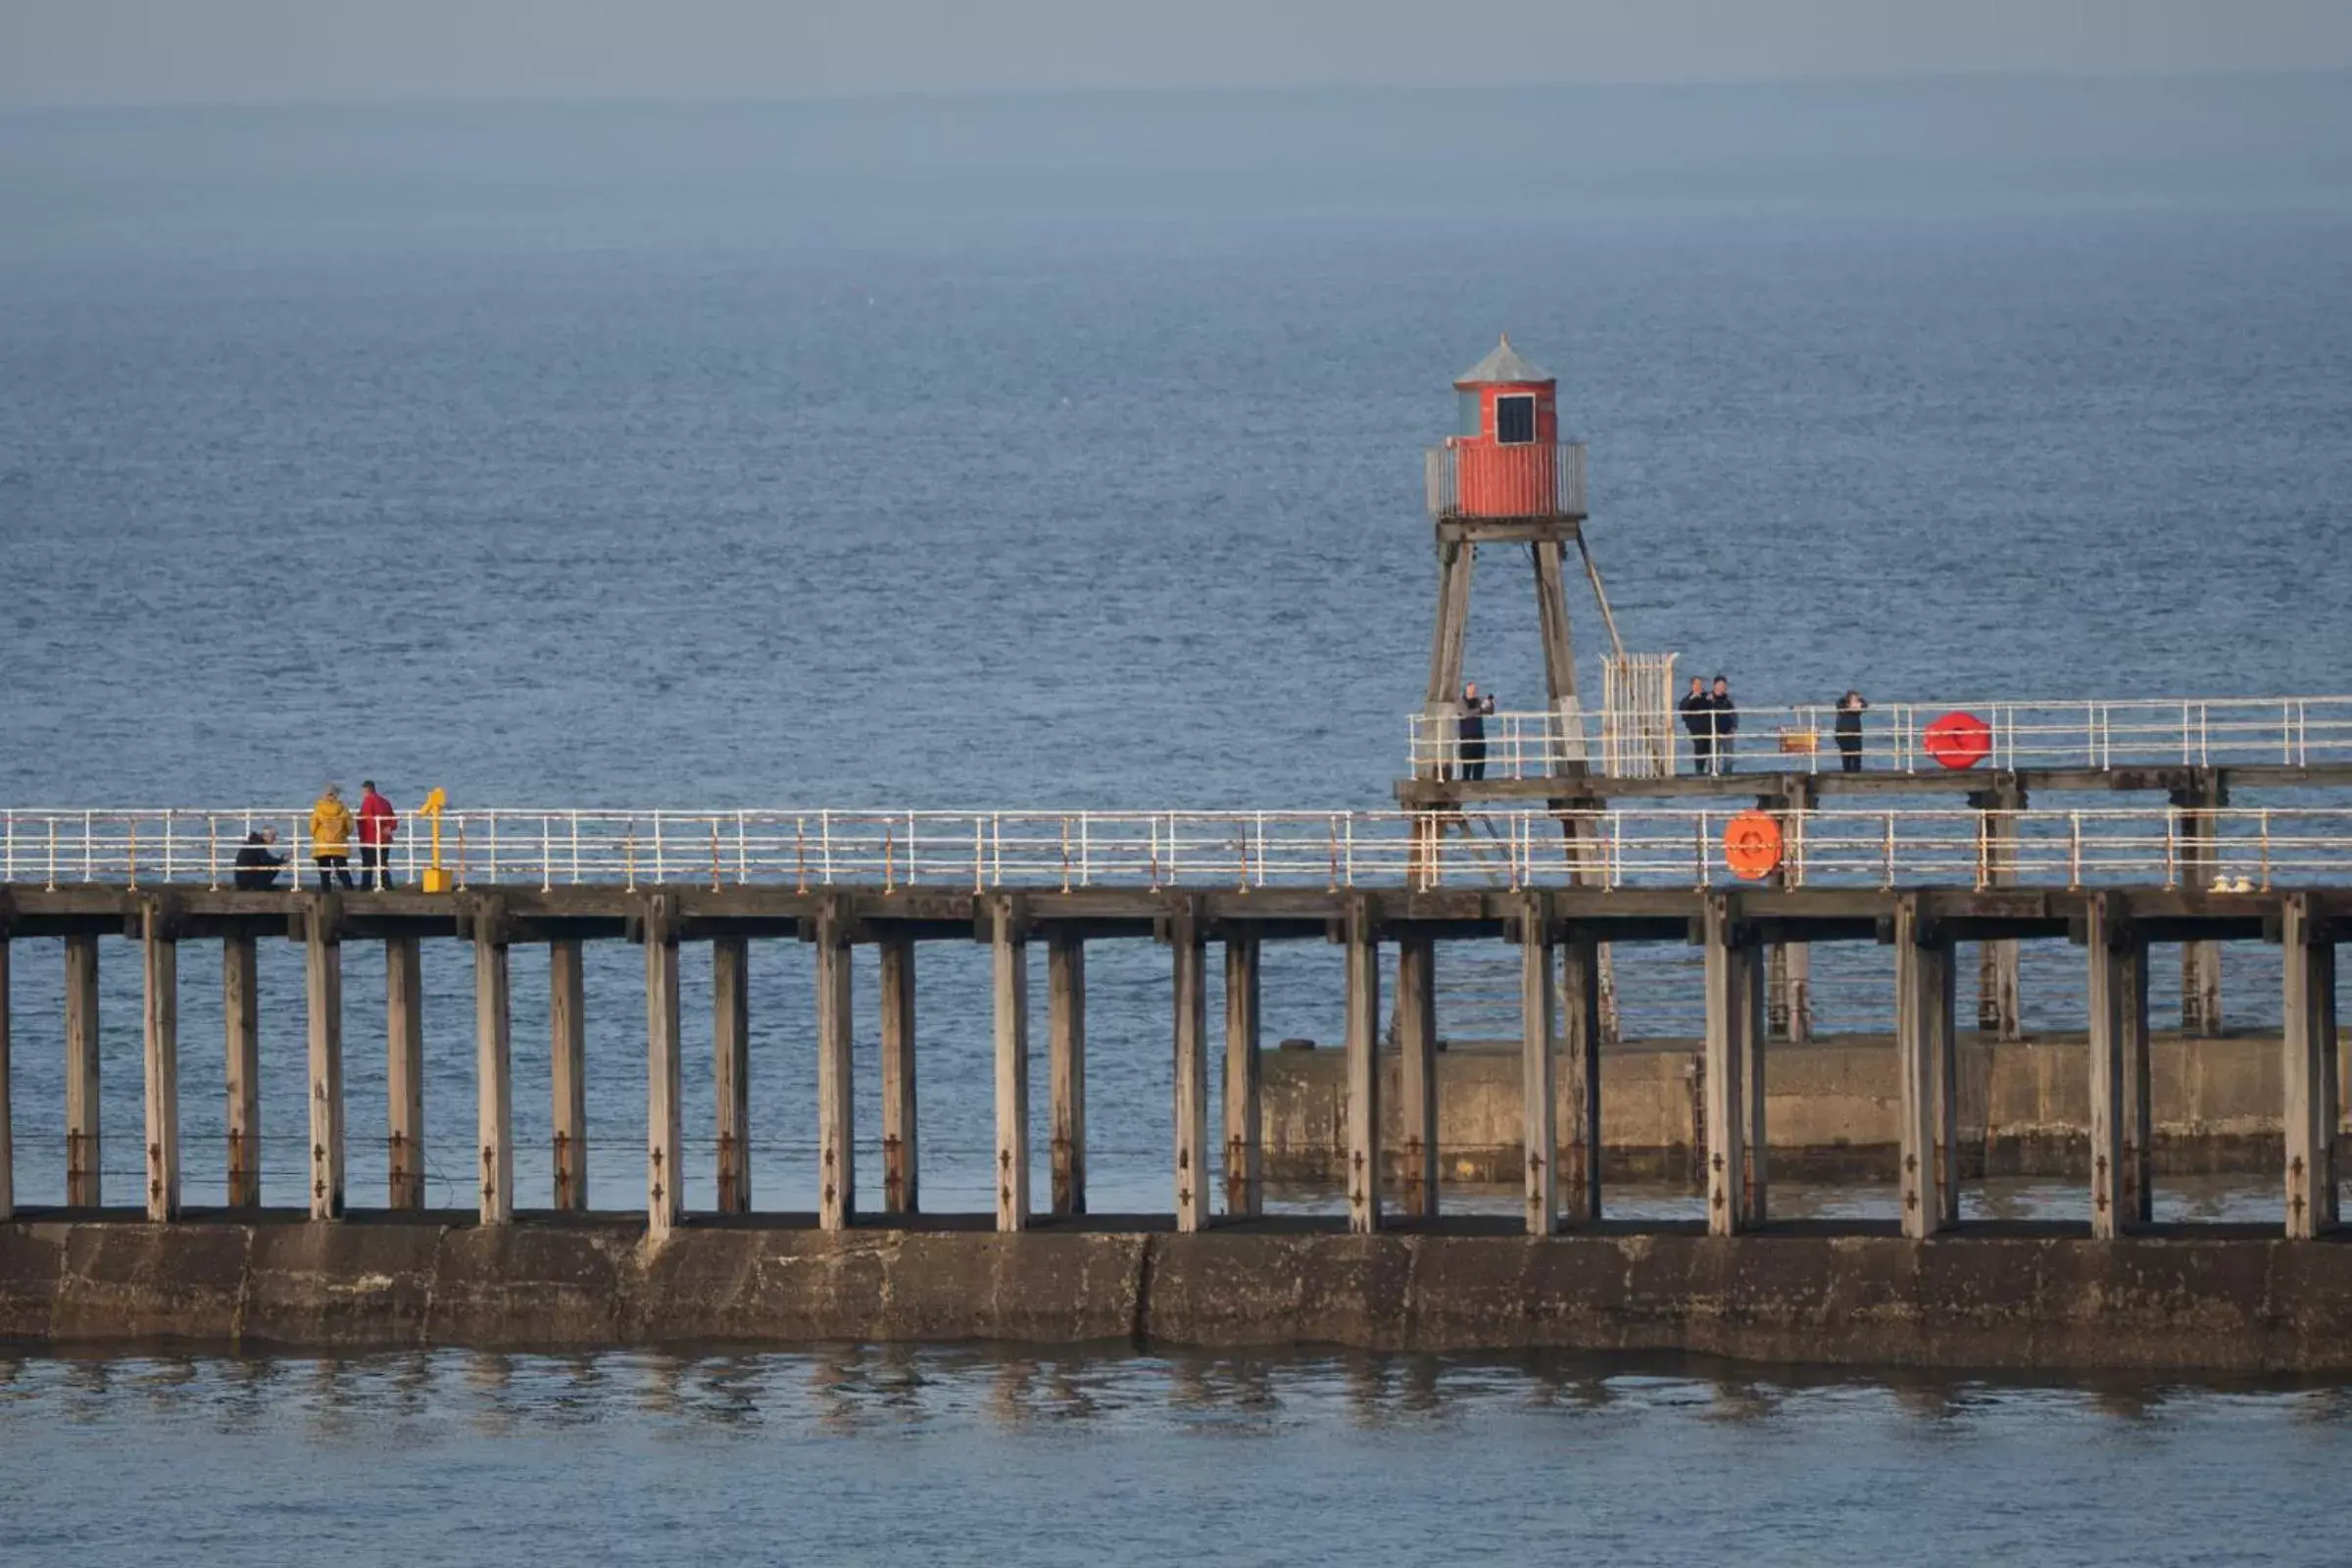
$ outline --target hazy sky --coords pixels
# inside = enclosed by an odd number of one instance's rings
[[[2352,0],[0,0],[0,106],[463,98],[783,96],[1059,88],[1583,81],[1691,81],[2018,71],[2102,74],[2352,68]]]

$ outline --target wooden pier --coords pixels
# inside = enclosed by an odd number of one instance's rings
[[[1169,1223],[1181,1233],[1253,1219],[1263,1208],[1256,973],[1265,943],[1313,942],[1343,949],[1348,1094],[1346,1229],[1445,1226],[1435,1156],[1434,988],[1451,943],[1503,939],[1521,952],[1527,1234],[1546,1236],[1602,1219],[1595,956],[1602,944],[1688,943],[1703,954],[1707,1229],[1721,1237],[1771,1228],[1764,953],[1772,943],[1889,943],[1897,972],[1891,1007],[1901,1067],[1900,1232],[1925,1239],[1957,1224],[1954,944],[1993,941],[2074,943],[2088,968],[2091,1236],[2110,1240],[2150,1223],[2147,953],[2150,943],[2271,942],[2283,954],[2285,1140],[2280,1235],[2309,1240],[2336,1222],[2334,948],[2352,928],[2352,889],[2245,891],[1967,888],[1523,889],[990,889],[676,885],[357,894],[215,891],[194,886],[11,888],[0,899],[0,981],[10,946],[49,938],[66,948],[66,1197],[74,1212],[106,1212],[98,1120],[97,974],[104,938],[135,943],[142,970],[145,1173],[139,1215],[166,1224],[181,1215],[178,1005],[182,944],[220,942],[230,1102],[225,1158],[230,1207],[258,1204],[255,943],[290,939],[304,952],[310,1219],[334,1223],[361,1205],[346,1189],[346,1148],[360,1127],[344,1089],[343,964],[353,947],[381,947],[387,978],[388,1094],[381,1114],[390,1211],[418,1209],[429,1132],[422,1124],[418,950],[428,940],[467,943],[473,957],[478,1224],[504,1227],[524,1213],[579,1211],[587,1201],[581,944],[632,942],[645,953],[646,1229],[651,1239],[753,1214],[750,1110],[750,943],[784,940],[813,946],[817,1065],[818,1229],[904,1225],[922,1210],[913,1022],[920,953],[937,942],[986,945],[994,972],[995,1230],[1013,1233],[1088,1214],[1086,953],[1097,942],[1155,942],[1170,953],[1176,1097],[1168,1135]],[[515,1193],[510,959],[514,948],[543,950],[549,966],[554,1096],[553,1191]],[[711,946],[716,1205],[707,1215],[686,1211],[677,949],[693,942]],[[882,1193],[857,1190],[850,950],[880,950]],[[1035,942],[1048,949],[1049,1189],[1031,1195],[1029,955]],[[1385,1150],[1379,1094],[1382,949],[1395,948],[1403,1147]],[[1211,1139],[1205,977],[1212,945],[1225,950],[1224,1104]],[[0,1217],[13,1211],[10,1161],[0,1161]],[[0,1139],[12,1126],[0,1073]]]

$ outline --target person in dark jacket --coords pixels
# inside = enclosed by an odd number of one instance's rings
[[[1485,776],[1487,750],[1484,717],[1494,712],[1494,700],[1490,696],[1481,698],[1475,682],[1464,685],[1458,732],[1462,776],[1465,780],[1483,780]]]
[[[285,857],[271,855],[270,848],[277,837],[272,828],[250,831],[235,858],[234,885],[237,890],[269,890],[275,886],[279,868],[285,864]]]
[[[1834,731],[1843,773],[1855,773],[1862,770],[1863,725],[1862,715],[1869,706],[1858,691],[1849,690],[1838,704],[1834,723]]]
[[[1690,680],[1689,692],[1677,705],[1677,710],[1690,736],[1694,774],[1703,775],[1712,772],[1712,708],[1702,678],[1693,676]]]
[[[1714,680],[1712,690],[1707,699],[1712,722],[1713,772],[1720,776],[1733,772],[1734,740],[1739,726],[1739,717],[1726,677],[1719,674]]]

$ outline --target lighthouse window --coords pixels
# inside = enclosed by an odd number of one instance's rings
[[[1506,396],[1495,399],[1495,439],[1498,445],[1531,444],[1536,440],[1536,399],[1532,396]]]

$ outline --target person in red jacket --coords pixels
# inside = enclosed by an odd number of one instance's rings
[[[388,891],[391,887],[391,849],[398,824],[397,812],[386,799],[379,794],[374,780],[365,780],[359,815],[359,834],[363,871],[360,885],[364,889],[373,887]]]

